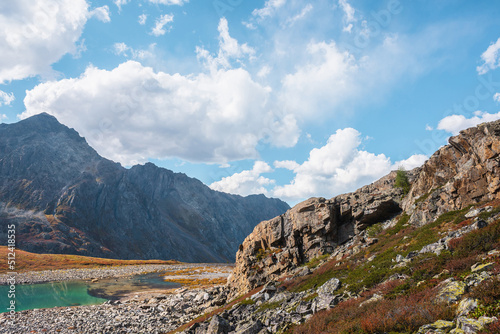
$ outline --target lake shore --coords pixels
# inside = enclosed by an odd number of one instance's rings
[[[227,291],[216,284],[205,286],[207,280],[211,281],[215,278],[226,280],[234,266],[225,264],[176,264],[174,265],[147,265],[116,267],[93,269],[78,269],[37,272],[28,272],[19,274],[24,282],[39,283],[59,280],[90,279],[103,279],[154,272],[162,272],[171,280],[184,280],[189,279],[193,281],[182,288],[167,290],[155,289],[128,293],[118,300],[108,301],[103,304],[97,305],[45,308],[16,312],[12,319],[7,312],[0,314],[0,326],[12,334],[33,332],[68,333],[166,333],[212,309],[222,306],[227,300]],[[1,275],[0,279],[5,279],[5,275]],[[201,283],[201,287],[193,282]]]
[[[31,271],[14,274],[0,274],[0,285],[7,285],[14,276],[16,284],[31,284],[51,282],[56,281],[79,280],[94,280],[143,274],[155,272],[176,272],[198,267],[221,267],[219,268],[231,267],[231,265],[223,264],[202,264],[182,263],[184,264],[160,265],[127,265],[98,268],[87,268],[69,269],[53,270]]]

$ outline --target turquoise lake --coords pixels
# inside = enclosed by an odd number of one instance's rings
[[[115,300],[130,293],[149,290],[157,290],[170,289],[180,287],[180,284],[165,282],[160,274],[156,273],[150,273],[148,274],[125,277],[104,279],[94,283],[87,281],[68,281],[44,283],[40,284],[16,285],[16,311],[28,310],[31,309],[100,304],[110,300]],[[8,296],[9,286],[2,285],[0,288],[0,313],[6,312],[10,302]]]

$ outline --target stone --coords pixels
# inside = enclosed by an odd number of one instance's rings
[[[481,317],[478,319],[474,319],[462,317],[458,317],[460,318],[457,318],[457,328],[461,329],[464,333],[469,334],[474,334],[483,329],[486,325],[491,323],[497,320],[497,318],[493,317]]]
[[[326,310],[331,308],[338,304],[339,300],[338,299],[339,296],[335,295],[319,295],[319,296],[315,298],[311,306],[313,313],[316,313],[322,310]]]
[[[464,216],[467,218],[471,218],[475,217],[481,213],[481,212],[485,211],[485,208],[473,208]]]
[[[236,329],[235,334],[257,334],[263,329],[263,325],[261,321],[257,320],[258,321],[251,322],[250,324],[244,325]]]
[[[359,307],[361,307],[365,305],[373,303],[383,299],[383,296],[379,294],[374,294],[371,298],[361,303],[360,303]]]
[[[230,330],[230,326],[227,320],[217,315],[213,316],[211,321],[206,332],[206,334],[227,334]]]
[[[477,300],[472,298],[465,298],[460,301],[460,302],[457,308],[456,313],[457,316],[465,316],[469,314],[469,313],[477,308],[478,304]]]
[[[438,294],[436,298],[439,301],[450,303],[456,302],[466,291],[466,283],[459,281],[455,281],[452,277],[440,283],[439,287],[440,287]]]
[[[441,320],[437,320],[437,321],[431,324],[425,325],[419,328],[417,334],[438,333],[446,333],[450,330],[455,326],[454,322],[450,321]]]
[[[333,295],[335,291],[337,291],[341,286],[341,281],[336,278],[332,278],[326,282],[320,287],[317,290],[318,295]]]
[[[494,264],[494,263],[489,262],[491,263],[486,263],[484,264],[480,263],[474,264],[471,268],[472,273],[477,272],[484,270],[489,270],[493,268]]]

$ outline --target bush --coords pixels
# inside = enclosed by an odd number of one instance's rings
[[[500,245],[500,223],[496,222],[482,229],[471,232],[460,238],[454,239],[449,242],[449,246],[455,258],[465,258],[473,255],[477,255],[491,250]]]
[[[331,310],[318,313],[313,316],[309,321],[302,325],[295,328],[293,332],[297,334],[316,333],[356,333],[415,332],[423,325],[439,320],[453,319],[454,315],[454,309],[444,304],[433,303],[434,294],[431,289],[409,296],[401,296],[391,300],[385,299],[359,307],[359,305],[365,298],[352,299],[341,303]]]
[[[404,197],[409,191],[411,186],[407,176],[407,174],[403,167],[400,167],[397,172],[395,180],[394,187],[400,188],[404,191],[403,192]]]

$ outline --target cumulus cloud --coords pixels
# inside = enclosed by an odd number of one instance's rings
[[[214,190],[245,196],[252,194],[268,194],[267,186],[274,184],[274,180],[262,176],[261,174],[273,172],[272,168],[266,163],[262,161],[256,161],[253,166],[252,170],[247,170],[231,175],[231,176],[222,178],[222,180],[213,183],[209,186]]]
[[[395,163],[394,164],[391,169],[394,170],[400,168],[398,167],[402,167],[406,170],[410,170],[414,168],[422,166],[428,159],[428,156],[421,154],[416,154],[414,155],[413,155],[409,158],[405,160],[399,161]]]
[[[147,20],[148,15],[146,14],[142,14],[139,16],[139,20],[138,21],[140,25],[145,25],[145,24]]]
[[[265,3],[264,7],[259,9],[255,9],[252,13],[253,16],[258,17],[261,19],[263,19],[267,17],[273,16],[277,9],[278,9],[283,6],[286,2],[286,0],[267,0]]]
[[[51,65],[59,60],[63,55],[77,51],[75,44],[79,39],[84,26],[90,16],[88,9],[88,3],[84,0],[42,0],[36,1],[19,0],[15,1],[4,1],[0,6],[0,83],[13,80],[18,80],[37,75],[48,75],[53,72]]]
[[[453,135],[457,135],[460,131],[477,125],[484,122],[489,122],[494,121],[500,119],[500,112],[493,114],[488,113],[479,111],[476,111],[473,117],[467,118],[462,115],[451,115],[444,118],[438,123],[437,129],[447,131]]]
[[[92,17],[94,17],[101,21],[106,23],[111,21],[110,17],[109,8],[106,4],[105,6],[99,7],[92,10],[89,14]]]
[[[177,5],[181,6],[190,1],[188,0],[149,0],[149,2],[154,4],[171,5]]]
[[[150,33],[158,37],[159,36],[163,35],[172,28],[170,27],[166,30],[165,26],[170,23],[173,22],[174,16],[171,14],[164,14],[166,15],[162,15],[156,20],[155,25],[155,26]]]
[[[298,115],[307,117],[324,109],[326,104],[330,109],[337,106],[339,102],[344,100],[353,94],[356,88],[356,84],[353,80],[357,78],[358,66],[353,56],[347,52],[343,52],[339,50],[334,42],[329,43],[323,42],[311,43],[306,47],[310,57],[308,63],[299,67],[295,73],[286,75],[283,80],[283,85],[281,93],[281,100],[284,106]]]
[[[277,168],[282,168],[294,171],[295,170],[299,167],[300,167],[300,163],[299,165],[296,161],[290,160],[286,160],[282,161],[275,161],[274,163],[274,167]]]
[[[477,67],[477,72],[481,75],[486,73],[489,71],[500,67],[500,38],[494,43],[490,44],[486,51],[480,56],[483,61],[485,63]]]
[[[7,93],[3,91],[0,90],[0,106],[5,105],[10,105],[15,99],[15,97],[13,93]]]
[[[296,175],[290,184],[276,187],[273,191],[274,196],[288,200],[298,200],[313,196],[331,197],[338,194],[354,190],[363,185],[373,181],[388,173],[392,166],[390,159],[383,154],[378,155],[359,149],[361,142],[361,135],[357,130],[350,128],[337,130],[328,140],[326,145],[320,148],[315,148],[310,152],[308,160],[297,166],[290,162],[280,165],[292,168]]]
[[[335,134],[331,135],[325,146],[312,149],[307,160],[301,164],[292,160],[274,161],[273,165],[277,169],[281,168],[293,171],[295,175],[293,179],[289,184],[277,185],[273,179],[261,174],[274,172],[267,163],[260,161],[254,165],[253,169],[240,172],[212,184],[212,188],[221,191],[243,195],[262,193],[269,196],[278,197],[292,204],[298,201],[314,196],[332,197],[342,193],[353,191],[364,185],[368,184],[387,174],[391,171],[403,167],[408,170],[420,166],[427,160],[427,156],[419,154],[412,156],[405,160],[392,163],[390,159],[383,154],[374,154],[361,149],[362,137],[357,130],[350,128],[336,130]]]
[[[206,66],[211,70],[216,70],[220,68],[231,68],[231,60],[236,59],[239,63],[243,59],[253,59],[255,54],[255,50],[246,44],[240,44],[237,40],[230,36],[229,31],[228,23],[226,18],[221,18],[218,25],[219,39],[219,50],[217,56],[213,56],[206,50],[200,47],[197,48],[197,55],[200,60],[204,61]]]
[[[127,61],[111,71],[90,67],[78,78],[67,79],[43,83],[28,91],[24,102],[27,110],[20,117],[24,118],[43,112],[54,115],[63,123],[76,129],[101,155],[127,165],[146,161],[150,158],[164,158],[175,157],[194,162],[219,163],[257,157],[256,145],[263,140],[275,145],[288,146],[297,142],[298,130],[295,121],[277,114],[269,104],[270,88],[254,82],[248,72],[242,69],[219,70],[211,73],[185,76],[155,71],[134,61]]]
[[[499,102],[500,102],[500,93],[495,93],[493,97],[494,101]]]

